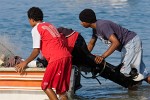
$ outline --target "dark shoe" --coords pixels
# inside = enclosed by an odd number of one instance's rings
[[[140,81],[144,79],[144,76],[142,74],[138,73],[136,68],[131,68],[131,73],[130,71],[131,78],[135,81]]]

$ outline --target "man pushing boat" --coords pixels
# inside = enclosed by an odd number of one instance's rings
[[[97,64],[95,60],[96,58],[96,56],[90,53],[87,47],[86,43],[84,39],[80,33],[74,30],[62,27],[57,28],[57,29],[62,36],[64,36],[64,42],[65,42],[68,49],[71,53],[73,57],[72,62],[73,60],[73,65],[74,65],[78,66],[76,67],[81,69],[81,71],[86,72],[87,69],[89,69],[93,76],[93,77],[98,76],[100,76],[106,79],[108,79],[126,88],[131,89],[135,86],[139,85],[144,79],[136,79],[135,81],[135,78],[138,74],[137,70],[133,67],[130,73],[130,76],[126,76],[120,72],[120,70],[123,65],[122,63],[117,66],[114,66],[110,64],[104,60],[101,63]],[[79,80],[80,82],[80,78],[74,78],[78,80],[75,81],[75,90],[81,86]],[[84,67],[84,68],[81,67],[85,66]],[[76,76],[79,77],[81,76]],[[79,83],[76,83],[77,82]]]
[[[137,73],[133,78],[134,81],[140,81],[144,80],[149,83],[150,83],[150,77],[148,72],[142,59],[142,43],[139,37],[136,33],[125,28],[111,21],[107,20],[97,19],[96,16],[95,12],[91,9],[84,9],[84,10],[80,12],[79,17],[82,26],[86,28],[92,28],[93,32],[91,40],[89,42],[88,46],[88,50],[91,51],[94,47],[97,40],[98,39],[99,39],[103,42],[109,46],[107,50],[100,56],[96,56],[95,61],[96,59],[96,63],[101,63],[104,59],[108,57],[116,50],[120,52],[121,52],[121,58],[122,56],[121,63],[123,64],[120,69],[120,73],[121,73],[127,77],[133,76],[132,75],[132,70]]]

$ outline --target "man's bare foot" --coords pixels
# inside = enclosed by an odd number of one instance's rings
[[[150,84],[150,76],[148,76],[145,80],[146,82]]]

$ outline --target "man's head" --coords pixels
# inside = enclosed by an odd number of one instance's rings
[[[32,7],[28,10],[27,14],[28,14],[29,21],[31,26],[34,26],[35,24],[35,22],[42,21],[43,19],[43,13],[41,9],[37,7]]]
[[[84,9],[84,10],[80,12],[79,16],[79,20],[80,19],[82,23],[81,23],[84,27],[88,28],[90,24],[97,22],[96,21],[96,17],[95,12],[91,9]]]

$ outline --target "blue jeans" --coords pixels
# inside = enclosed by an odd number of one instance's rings
[[[143,57],[142,43],[139,37],[137,36],[136,36],[126,44],[123,48],[121,52],[121,59],[122,57],[121,61],[124,65],[122,67],[120,71],[120,72],[124,74],[128,74],[128,76],[131,70],[131,64],[137,69],[138,73],[141,73],[144,77],[145,79],[148,75],[148,72],[147,71],[144,63],[143,62],[142,57],[143,59],[142,55]]]

